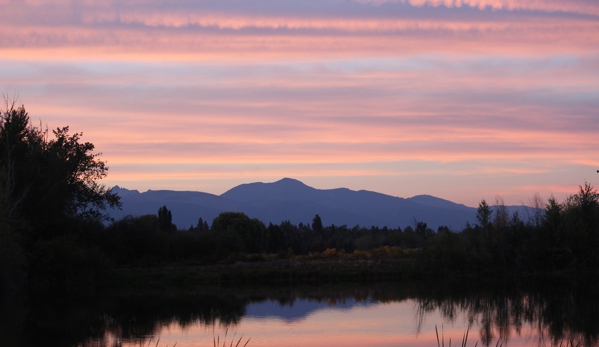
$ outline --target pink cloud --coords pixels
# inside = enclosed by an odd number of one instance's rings
[[[36,2],[0,4],[0,28],[4,34],[0,39],[0,49],[5,57],[16,59],[81,59],[182,60],[205,59],[238,59],[241,52],[245,58],[263,59],[364,56],[390,56],[428,53],[457,54],[486,52],[496,54],[596,53],[599,39],[594,33],[599,31],[599,24],[594,17],[543,15],[533,11],[516,15],[510,13],[477,15],[470,13],[455,12],[459,6],[490,7],[498,10],[507,9],[570,8],[583,10],[588,15],[599,8],[594,2],[574,1],[422,0],[422,5],[451,7],[439,15],[423,8],[411,16],[398,10],[390,11],[390,16],[373,11],[371,6],[363,5],[364,15],[359,12],[346,13],[340,3],[332,2],[327,12],[294,13],[293,6],[282,6],[277,12],[267,9],[262,13],[237,11],[200,2],[197,7],[175,3],[168,6],[159,1],[145,3],[126,2],[117,7],[113,2],[88,2],[76,7],[69,1],[40,4]]]
[[[17,92],[35,121],[42,119],[51,128],[70,124],[72,131],[84,131],[84,139],[94,143],[112,168],[108,183],[153,188],[207,187],[207,182],[224,189],[249,180],[273,180],[288,176],[306,179],[316,186],[347,185],[355,189],[372,189],[403,196],[428,193],[475,203],[482,195],[505,194],[512,202],[536,189],[546,192],[563,191],[587,178],[585,172],[598,165],[599,54],[598,4],[593,1],[455,0],[348,2],[306,0],[301,9],[292,1],[281,1],[269,7],[259,1],[250,6],[240,1],[235,8],[215,2],[118,1],[61,1],[0,1],[0,89],[5,93]]]
[[[444,6],[450,8],[458,8],[466,6],[480,9],[481,10],[489,9],[498,10],[529,10],[551,12],[569,12],[586,14],[590,13],[599,14],[599,5],[591,0],[573,0],[569,1],[563,0],[355,0],[360,3],[370,3],[378,5],[389,3],[407,3],[415,7],[430,6],[435,7]]]

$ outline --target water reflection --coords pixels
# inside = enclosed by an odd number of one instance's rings
[[[586,284],[574,290],[570,286],[557,283],[537,283],[535,288],[522,289],[517,286],[501,286],[486,290],[456,291],[437,293],[431,292],[417,297],[419,317],[423,317],[428,313],[438,310],[446,321],[454,322],[459,313],[465,314],[470,323],[479,327],[480,340],[485,346],[489,346],[495,338],[508,342],[513,335],[520,336],[524,325],[534,327],[538,345],[556,345],[565,344],[577,346],[598,346],[599,328],[599,302],[595,286]]]
[[[303,298],[288,302],[282,302],[278,300],[269,300],[261,302],[252,302],[246,308],[245,317],[262,318],[274,318],[279,319],[287,323],[294,323],[305,319],[315,312],[327,309],[330,310],[344,311],[357,307],[368,307],[375,302],[371,301],[365,302],[359,302],[352,298],[347,298],[342,301],[335,301],[311,300]]]
[[[242,288],[230,287],[201,288],[190,292],[127,293],[59,296],[41,295],[25,299],[11,298],[3,300],[0,321],[1,346],[113,346],[134,345],[147,346],[171,330],[180,334],[172,338],[183,347],[198,330],[209,344],[186,344],[190,346],[212,345],[212,334],[222,334],[223,329],[251,331],[253,340],[248,346],[264,346],[271,343],[257,335],[274,336],[274,332],[263,329],[286,329],[306,332],[310,324],[315,328],[329,326],[328,336],[314,337],[323,341],[336,336],[352,335],[356,341],[362,327],[364,336],[372,332],[371,342],[379,341],[381,346],[396,345],[401,342],[400,331],[407,325],[415,329],[403,333],[416,336],[430,334],[435,325],[442,325],[460,335],[471,325],[470,339],[488,347],[500,340],[506,345],[520,345],[519,337],[528,336],[525,345],[542,346],[557,345],[598,346],[599,326],[599,304],[596,293],[597,286],[587,284],[575,286],[550,283],[533,286],[519,284],[482,286],[436,285],[420,283],[380,283],[365,285],[337,285],[293,288],[253,287]],[[422,337],[423,345],[434,347],[437,341],[430,337]],[[166,340],[162,340],[159,346],[165,346]],[[330,329],[338,331],[338,335],[331,333]],[[359,321],[355,314],[362,315]]]

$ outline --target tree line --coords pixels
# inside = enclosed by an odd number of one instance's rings
[[[493,207],[482,200],[477,211],[477,223],[458,231],[442,226],[433,231],[424,221],[401,228],[326,225],[319,215],[314,216],[312,223],[295,225],[287,221],[267,225],[240,212],[223,212],[210,223],[199,218],[197,225],[185,230],[178,230],[172,223],[172,212],[165,205],[154,214],[127,217],[114,221],[106,214],[106,208],[120,208],[119,197],[99,182],[107,173],[108,168],[94,151],[94,144],[81,141],[81,133],[69,134],[69,127],[50,130],[33,126],[24,107],[7,103],[5,111],[0,112],[0,291],[13,290],[29,283],[50,283],[71,284],[92,283],[112,269],[123,267],[228,263],[239,261],[256,261],[311,256],[350,259],[358,257],[411,257],[422,272],[444,275],[550,274],[595,272],[599,263],[599,193],[587,182],[562,203],[551,197],[545,203],[536,198],[536,214],[524,219],[516,213],[510,214],[499,198]]]
[[[288,221],[267,225],[240,212],[225,212],[216,217],[210,226],[200,218],[197,225],[185,230],[177,230],[172,226],[161,229],[160,215],[149,215],[138,217],[127,217],[108,226],[103,232],[105,239],[127,249],[113,250],[116,258],[120,253],[127,256],[119,259],[119,265],[160,263],[161,261],[210,263],[262,258],[247,255],[274,255],[265,259],[318,255],[322,258],[331,257],[373,256],[405,254],[402,250],[409,251],[417,261],[422,271],[443,274],[465,274],[487,276],[518,274],[543,274],[588,273],[595,272],[599,263],[599,193],[586,182],[578,191],[560,204],[553,196],[530,216],[520,217],[517,212],[510,214],[500,199],[491,207],[484,199],[477,208],[476,224],[467,224],[463,230],[453,230],[445,226],[432,230],[424,221],[402,228],[347,226],[324,225],[320,215],[314,216],[311,224],[293,224]]]

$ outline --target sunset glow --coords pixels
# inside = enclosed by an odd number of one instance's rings
[[[238,184],[292,177],[320,189],[341,187],[372,190],[400,197],[429,194],[471,206],[500,194],[508,205],[526,204],[537,191],[545,200],[553,193],[560,201],[586,181],[599,187],[599,2],[592,0],[289,0],[228,1],[0,0],[0,92],[25,105],[34,123],[54,128],[69,125],[72,132],[84,132],[83,140],[94,143],[111,170],[104,183],[143,191],[149,189],[196,190],[219,194]]]

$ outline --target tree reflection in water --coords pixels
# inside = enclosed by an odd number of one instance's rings
[[[538,331],[538,345],[598,346],[599,326],[599,304],[596,294],[597,286],[588,284],[573,286],[548,283],[535,287],[515,284],[481,287],[412,283],[383,283],[364,285],[336,285],[311,287],[209,288],[204,288],[192,293],[117,294],[85,296],[39,296],[22,300],[4,300],[0,312],[0,334],[4,337],[0,345],[13,346],[120,346],[123,341],[146,346],[152,338],[154,342],[162,328],[175,324],[184,328],[194,325],[204,325],[209,328],[216,325],[233,330],[245,314],[248,304],[273,300],[284,306],[301,299],[333,305],[351,299],[356,302],[400,302],[410,299],[417,303],[417,324],[420,329],[426,315],[438,309],[447,323],[465,315],[471,325],[478,325],[480,337],[470,332],[470,341],[479,339],[481,344],[488,346],[497,339],[507,342],[515,335],[519,335],[529,327]]]
[[[423,295],[417,296],[419,324],[422,324],[425,315],[436,310],[440,311],[444,319],[451,322],[456,320],[460,312],[466,316],[470,325],[479,325],[480,340],[483,345],[490,346],[495,338],[507,343],[513,335],[520,336],[526,324],[535,330],[538,338],[537,345],[542,346],[599,346],[599,302],[595,286],[580,286],[575,291],[572,287],[553,283],[546,283],[543,287],[524,290],[516,286],[496,286],[489,290],[455,290],[439,293],[429,292]]]

